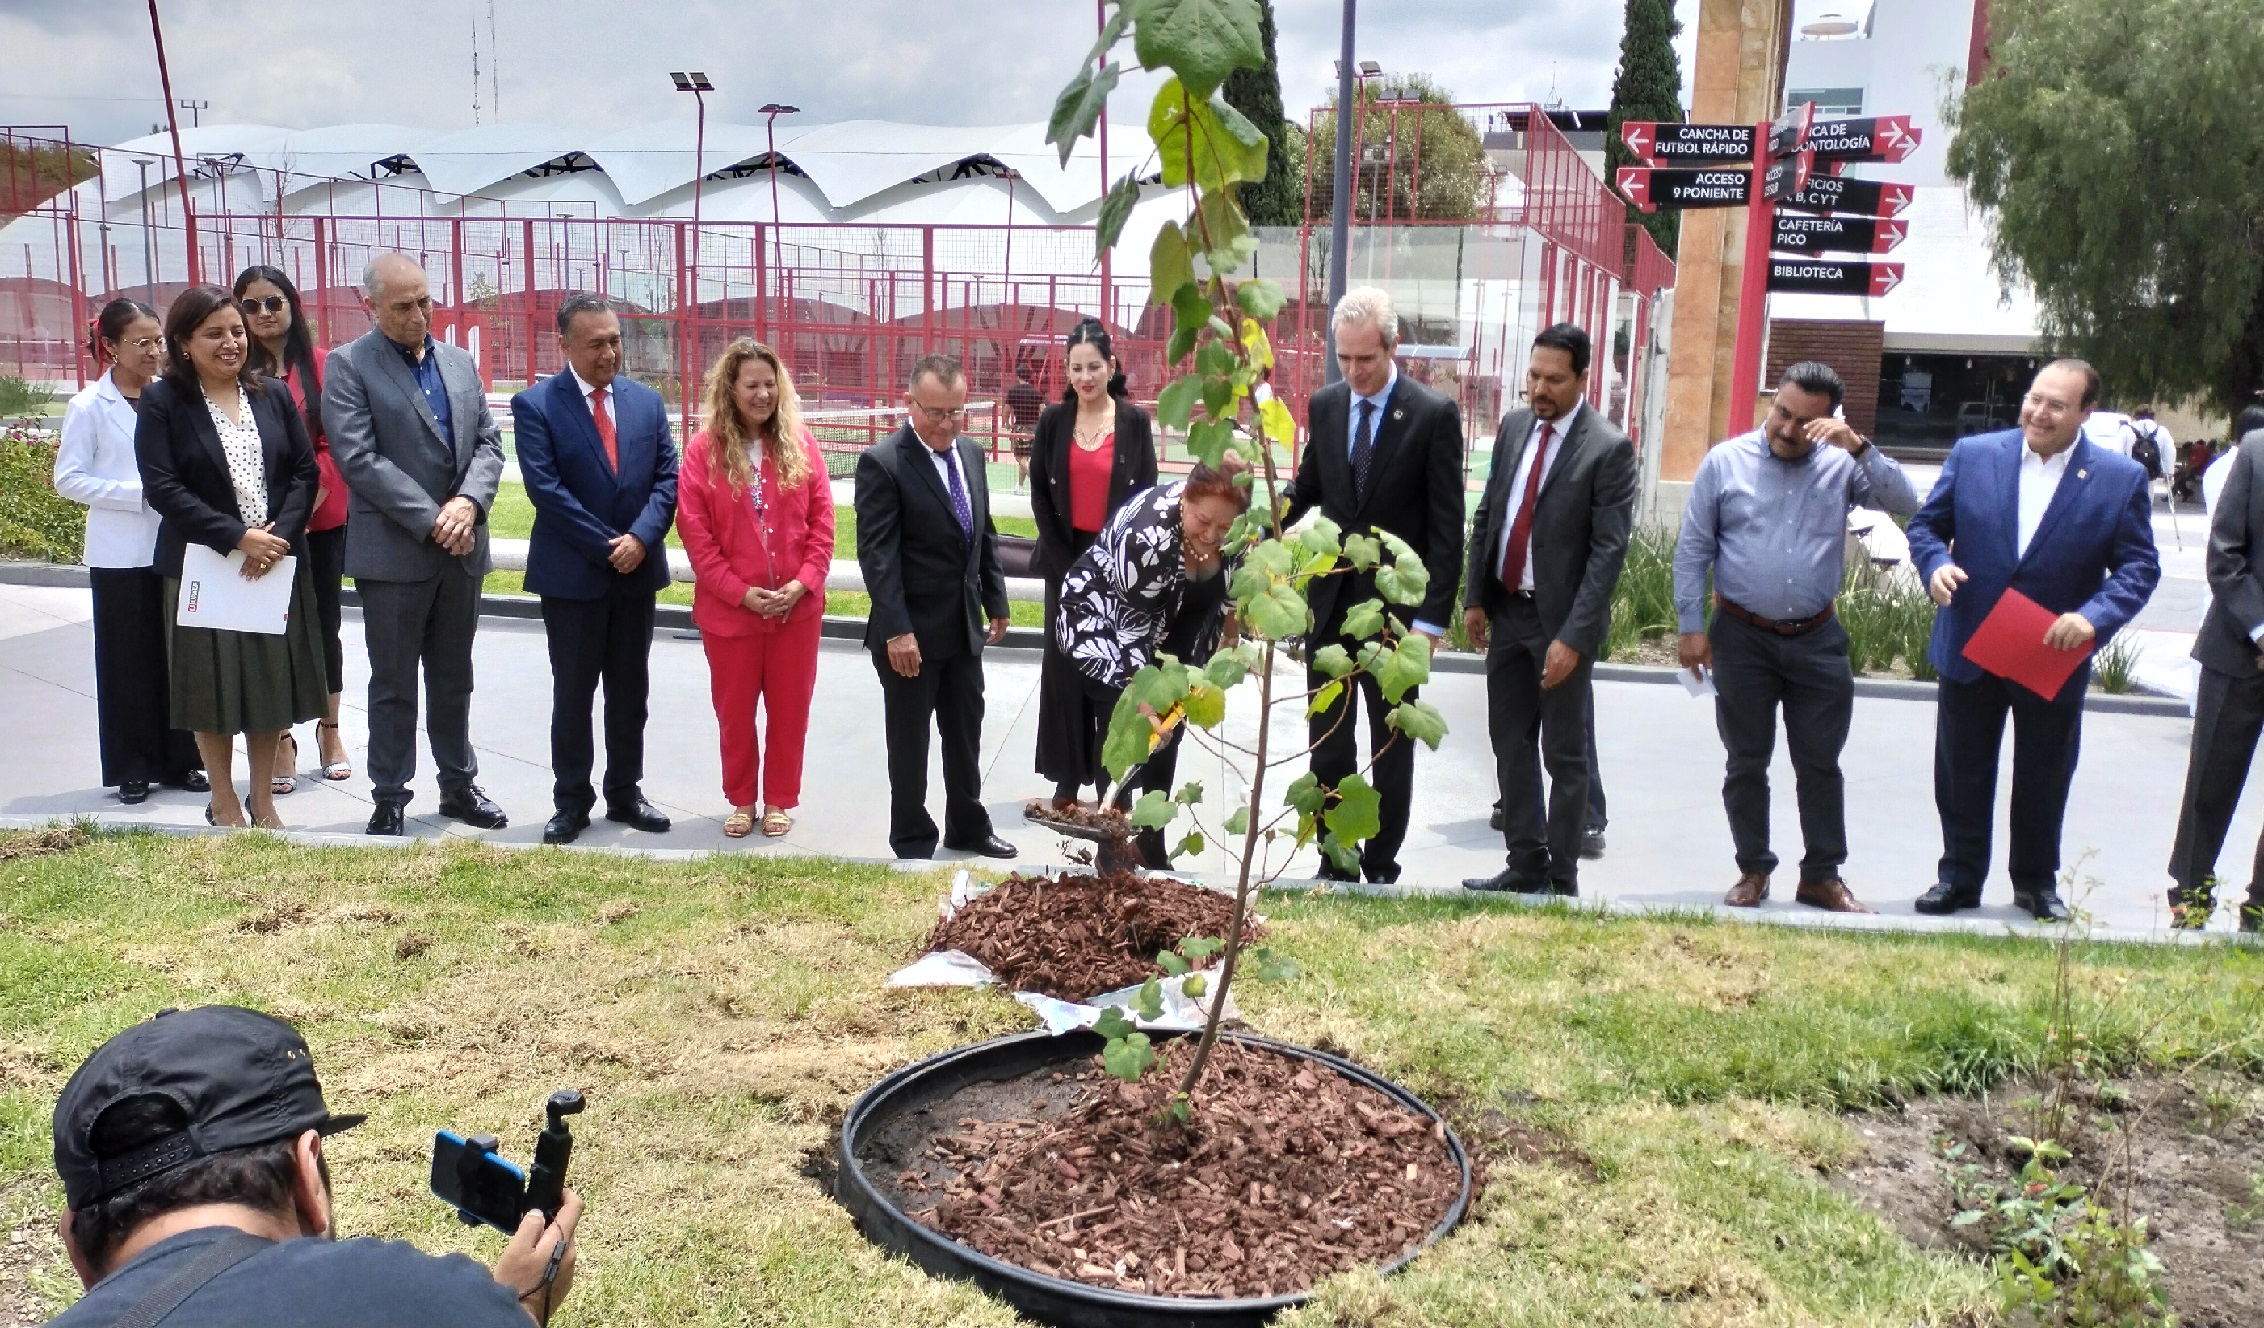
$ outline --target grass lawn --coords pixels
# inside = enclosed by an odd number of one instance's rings
[[[328,1145],[343,1230],[494,1257],[500,1237],[463,1228],[424,1189],[433,1130],[492,1130],[523,1160],[552,1088],[586,1089],[573,1177],[590,1202],[568,1324],[1009,1325],[1014,1317],[974,1292],[881,1257],[807,1174],[852,1098],[889,1068],[952,1046],[1030,1026],[1027,1012],[999,992],[884,989],[933,920],[942,875],[747,855],[678,863],[461,844],[389,850],[305,849],[256,834],[191,840],[120,834],[51,855],[0,861],[0,1217],[28,1248],[0,1267],[0,1306],[25,1289],[49,1312],[76,1294],[51,1228],[60,1199],[48,1152],[53,1095],[84,1054],[113,1031],[164,1006],[230,1000],[278,1011],[306,1029],[334,1107],[372,1118]],[[1238,990],[1257,1031],[1339,1048],[1442,1105],[1481,1151],[1511,1123],[1553,1142],[1539,1161],[1495,1150],[1488,1187],[1469,1223],[1400,1278],[1340,1278],[1284,1325],[1946,1325],[1989,1321],[1993,1279],[1980,1264],[1916,1251],[1820,1178],[1861,1146],[1838,1112],[1929,1090],[1985,1088],[2034,1065],[2043,1039],[2054,956],[2044,945],[1986,938],[1844,937],[1792,928],[1522,911],[1476,902],[1281,895],[1263,904],[1280,946],[1305,969],[1295,983]],[[2262,957],[2235,949],[2086,947],[2077,952],[2080,1024],[2100,1054],[2120,1064],[2175,1064],[2229,1040],[2248,1039],[2240,1069],[2255,1076]]]

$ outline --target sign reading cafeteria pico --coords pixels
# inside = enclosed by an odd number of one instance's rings
[[[1715,161],[1749,161],[1753,154],[1754,127],[1750,125],[1630,121],[1622,124],[1622,138],[1630,153],[1649,164],[1676,164]]]
[[[1856,217],[1820,216],[1780,213],[1775,216],[1772,246],[1776,250],[1810,253],[1828,251],[1884,254],[1896,248],[1907,235],[1907,227],[1898,221]]]
[[[1881,117],[1817,119],[1812,123],[1802,143],[1803,148],[1826,160],[1901,162],[1916,151],[1921,142],[1921,131],[1911,126],[1907,114]]]
[[[1884,296],[1902,283],[1904,264],[1798,258],[1773,257],[1769,262],[1768,289],[1773,292],[1868,296]]]
[[[1663,207],[1684,209],[1744,206],[1749,202],[1752,172],[1748,169],[1705,169],[1623,167],[1618,170],[1616,183],[1620,192],[1642,212],[1649,213]]]
[[[1780,206],[1802,211],[1820,213],[1849,213],[1887,217],[1897,217],[1911,205],[1915,193],[1911,185],[1861,180],[1825,174],[1810,176],[1804,188],[1784,199]]]

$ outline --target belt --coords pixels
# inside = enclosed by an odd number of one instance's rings
[[[1834,617],[1834,606],[1828,605],[1820,612],[1807,618],[1796,620],[1779,620],[1767,618],[1753,613],[1717,594],[1715,598],[1718,607],[1733,618],[1761,630],[1785,637],[1797,637],[1816,630]]]

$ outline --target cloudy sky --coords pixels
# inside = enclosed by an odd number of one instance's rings
[[[710,108],[719,119],[757,123],[756,108],[774,99],[801,106],[810,124],[860,118],[966,125],[1041,121],[1095,26],[1088,0],[357,0],[161,0],[175,97],[210,102],[202,121],[307,127],[367,120],[456,129],[473,124],[471,71],[475,22],[487,66],[487,14],[493,8],[502,119],[595,127],[691,116],[690,98],[672,92],[668,70],[703,68],[720,89]],[[1623,0],[1362,0],[1357,54],[1395,72],[1427,72],[1464,102],[1551,100],[1584,110],[1607,105],[1622,23]],[[0,124],[68,124],[76,138],[104,144],[148,132],[164,110],[143,0],[5,0],[0,3]],[[1295,118],[1326,94],[1338,45],[1339,0],[1276,0],[1285,106]],[[1143,115],[1147,83],[1130,79],[1111,104],[1118,119]],[[483,72],[482,119],[497,118]],[[1695,20],[1695,0],[1678,0],[1686,28]]]

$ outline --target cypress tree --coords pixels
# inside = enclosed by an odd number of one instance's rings
[[[1680,30],[1672,0],[1628,0],[1620,63],[1615,78],[1607,128],[1605,177],[1612,180],[1621,166],[1639,165],[1621,139],[1621,125],[1626,121],[1681,122],[1681,75],[1672,42]],[[1675,255],[1679,220],[1677,212],[1663,210],[1646,215],[1631,211],[1629,215],[1643,224],[1668,257]]]
[[[1237,68],[1228,75],[1223,88],[1224,99],[1245,115],[1269,140],[1268,172],[1264,181],[1238,186],[1238,199],[1253,226],[1296,226],[1303,220],[1302,157],[1293,160],[1287,146],[1293,136],[1293,127],[1285,122],[1276,49],[1276,27],[1272,2],[1261,2],[1261,34],[1266,58],[1262,69]]]

